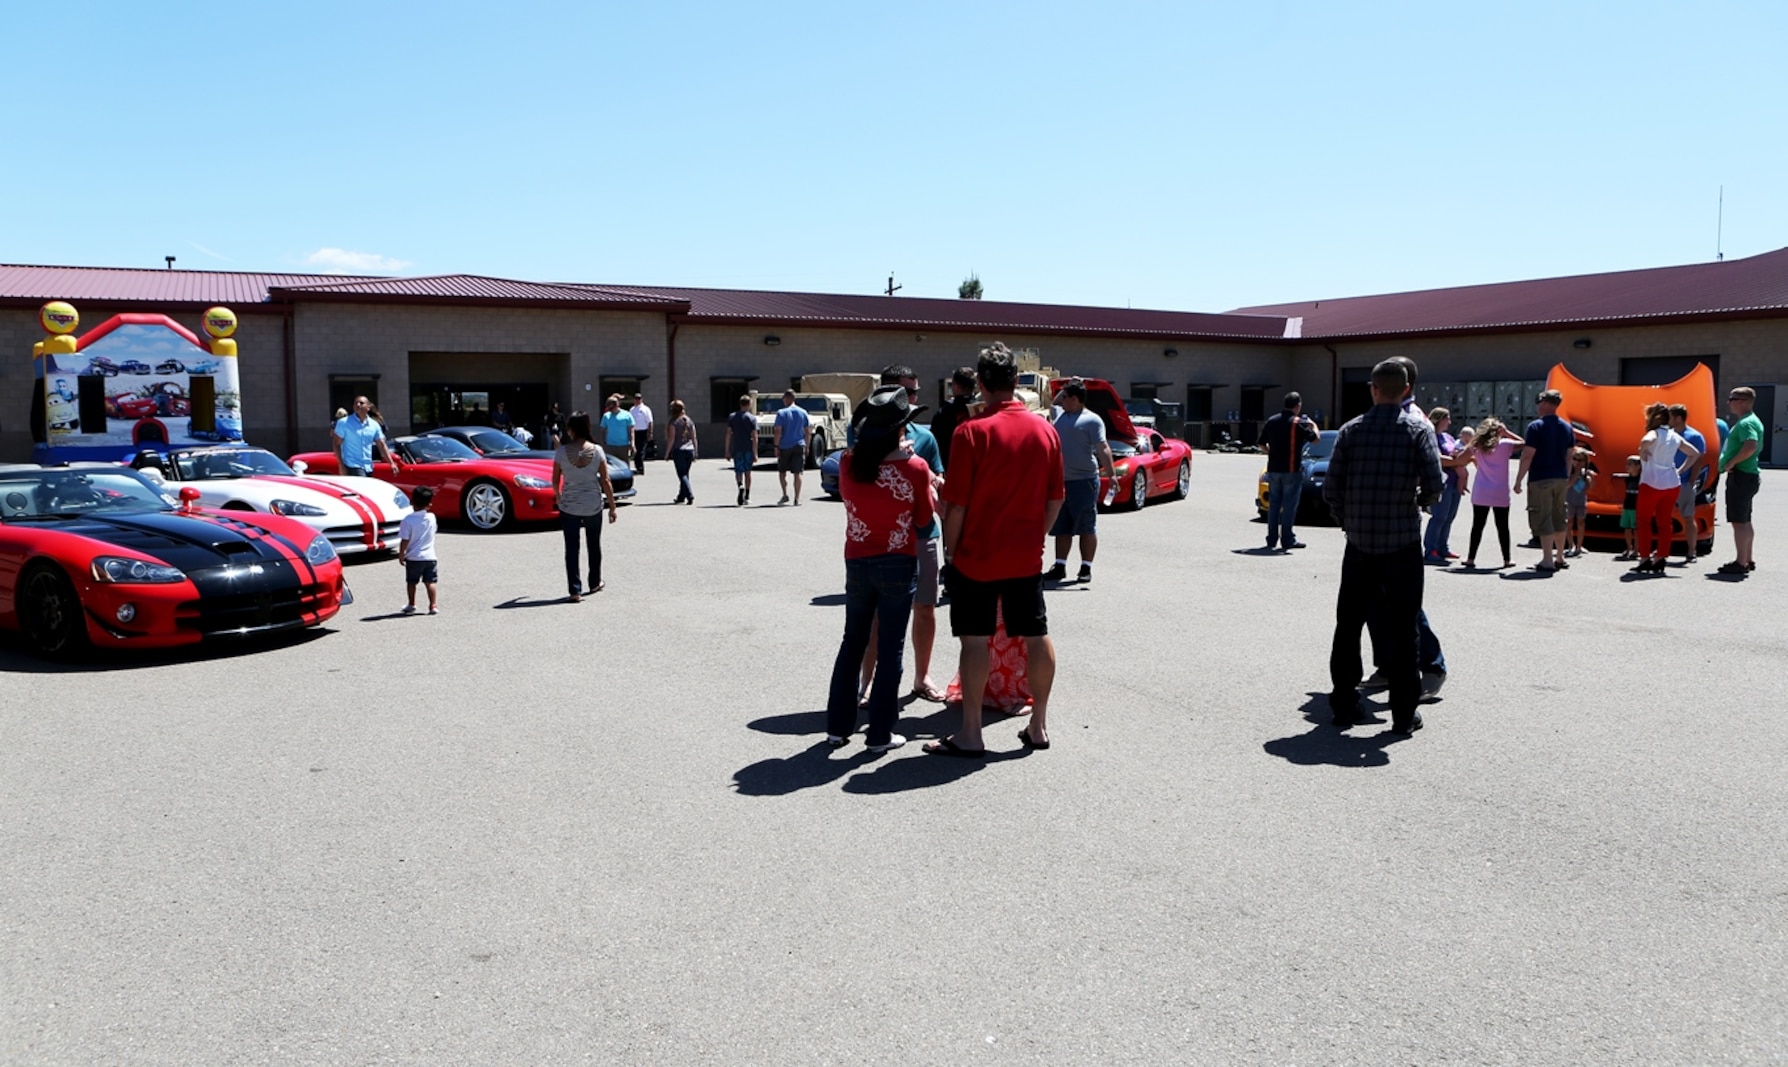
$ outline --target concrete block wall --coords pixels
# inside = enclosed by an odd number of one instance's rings
[[[1430,337],[1357,342],[1331,341],[1339,368],[1367,367],[1392,356],[1404,355],[1416,361],[1424,381],[1542,380],[1560,362],[1583,380],[1600,383],[1619,383],[1622,359],[1685,356],[1719,356],[1717,389],[1721,391],[1738,384],[1788,382],[1788,319],[1753,319],[1747,320],[1606,328],[1582,327],[1527,333],[1453,337]],[[1291,358],[1294,376],[1321,385],[1304,390],[1307,406],[1316,395],[1327,398],[1323,406],[1339,410],[1338,393],[1330,391],[1331,355],[1321,344],[1298,345]],[[1573,347],[1581,338],[1591,341],[1588,348]]]
[[[677,388],[703,430],[702,448],[721,444],[719,424],[710,424],[709,384],[712,377],[758,375],[754,384],[758,392],[781,392],[795,375],[825,372],[874,372],[895,363],[911,366],[922,382],[921,401],[935,407],[937,382],[960,366],[973,366],[982,347],[998,339],[1014,349],[1035,348],[1042,362],[1066,374],[1110,379],[1126,396],[1133,381],[1161,382],[1160,397],[1183,402],[1186,383],[1224,383],[1213,395],[1217,410],[1240,405],[1241,385],[1288,382],[1292,348],[1244,343],[1042,335],[857,329],[685,325],[676,338]],[[773,347],[763,344],[766,335],[776,336],[780,343]],[[1163,354],[1169,347],[1178,352],[1173,358]]]
[[[590,404],[601,374],[649,374],[644,395],[657,413],[668,404],[664,374],[667,328],[662,313],[547,309],[388,305],[309,302],[299,304],[295,320],[299,368],[300,450],[328,448],[328,384],[330,375],[378,374],[380,406],[394,435],[409,432],[410,353],[426,353],[437,365],[442,354],[466,353],[468,376],[489,377],[505,353],[526,354],[530,371],[538,369],[540,356],[556,357],[563,369],[549,387],[566,412]]]

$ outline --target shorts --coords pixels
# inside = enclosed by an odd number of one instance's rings
[[[1696,498],[1698,494],[1699,486],[1694,480],[1684,484],[1680,487],[1676,507],[1678,512],[1693,512],[1696,506]]]
[[[1630,508],[1623,508],[1620,520],[1620,528],[1624,530],[1636,530],[1637,526],[1636,509]]]
[[[1078,479],[1064,482],[1064,495],[1062,506],[1054,523],[1049,531],[1049,536],[1095,535],[1100,482],[1098,478]]]
[[[1752,521],[1752,502],[1760,486],[1760,474],[1749,473],[1733,469],[1726,474],[1726,517],[1728,523],[1748,523]]]
[[[1527,508],[1533,534],[1538,537],[1565,533],[1567,526],[1567,512],[1565,499],[1570,483],[1568,479],[1558,478],[1531,482],[1528,487],[1529,499]]]
[[[406,584],[413,586],[419,583],[432,585],[437,583],[437,560],[404,560]]]
[[[977,581],[958,574],[950,581],[950,619],[953,634],[958,637],[991,637],[997,631],[1000,620],[995,611],[1002,612],[1006,634],[1013,637],[1040,637],[1048,634],[1042,579],[1039,575],[988,582]]]
[[[735,474],[743,475],[751,470],[755,461],[755,453],[750,451],[737,451],[732,454],[732,463]]]
[[[1566,502],[1567,516],[1572,523],[1585,519],[1587,515],[1587,493],[1567,493]]]
[[[921,538],[916,549],[917,563],[914,606],[933,607],[938,605],[940,588],[939,577],[941,550],[940,537]]]
[[[777,468],[780,473],[799,472],[805,468],[806,451],[805,446],[800,445],[790,448],[777,448]]]

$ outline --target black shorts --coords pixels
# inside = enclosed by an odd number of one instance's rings
[[[1040,637],[1048,634],[1042,575],[988,582],[979,582],[955,573],[948,585],[951,628],[954,635],[960,637],[993,636],[1001,619],[996,617],[996,607],[1002,611],[1005,631],[1011,637]]]
[[[427,584],[432,585],[437,583],[437,560],[404,560],[407,585]]]
[[[1748,523],[1752,521],[1752,502],[1760,487],[1760,474],[1749,473],[1733,469],[1726,473],[1726,519],[1728,523]]]

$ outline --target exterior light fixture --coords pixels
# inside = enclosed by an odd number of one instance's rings
[[[781,345],[781,340],[779,336],[775,335],[766,335],[763,339],[764,346],[775,347]]]
[[[1592,341],[1588,338],[1581,338],[1573,341],[1572,346],[1575,349],[1589,349],[1592,345]]]
[[[1174,358],[1178,356],[1178,349],[1170,347],[1163,350],[1163,355],[1167,358]]]

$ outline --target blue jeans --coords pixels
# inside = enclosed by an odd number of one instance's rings
[[[1444,489],[1440,500],[1432,507],[1424,538],[1424,552],[1426,556],[1444,558],[1449,549],[1450,528],[1456,516],[1461,496],[1456,486],[1449,482]]]
[[[579,529],[583,530],[590,558],[589,589],[593,592],[601,583],[601,570],[602,556],[600,538],[605,515],[600,511],[592,516],[578,516],[561,512],[560,517],[564,543],[565,566],[569,593],[576,596],[583,592],[579,577]]]
[[[879,623],[876,667],[869,700],[869,725],[865,743],[872,745],[887,744],[895,721],[907,627],[914,596],[917,561],[914,556],[891,554],[846,560],[846,605],[845,629],[831,679],[827,705],[827,733],[844,738],[854,732],[857,721],[857,691],[859,672],[869,643],[872,624]]]
[[[1293,528],[1297,514],[1303,486],[1303,476],[1301,471],[1287,472],[1269,472],[1266,476],[1268,482],[1267,545],[1271,547],[1278,545],[1289,547],[1296,543]]]

